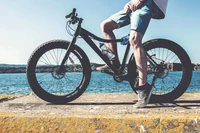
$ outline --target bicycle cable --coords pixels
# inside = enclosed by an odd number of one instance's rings
[[[72,22],[69,20],[68,22],[67,20],[66,26],[66,30],[69,35],[73,37],[74,37],[74,36],[70,30],[74,31],[75,33],[75,30],[70,26]],[[80,36],[77,37],[80,39],[82,39],[82,37]],[[94,38],[89,36],[90,39],[94,39]]]
[[[73,37],[74,37],[74,36],[70,30],[74,31],[75,33],[75,30],[70,26],[71,22],[72,21],[67,21],[66,26],[66,30],[69,35]]]

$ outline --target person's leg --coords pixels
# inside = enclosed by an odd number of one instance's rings
[[[118,24],[112,20],[110,19],[108,19],[104,21],[101,23],[101,29],[103,34],[106,39],[116,39],[115,34],[114,36],[113,30],[118,28]],[[114,60],[119,60],[118,55],[117,49],[117,45],[116,42],[111,42],[113,43],[108,43],[108,46],[115,56]]]
[[[130,38],[129,40],[133,50],[134,54],[137,67],[139,76],[139,86],[145,85],[147,82],[147,56],[142,44],[142,40],[143,36],[141,33],[134,30],[131,30],[130,34]]]
[[[135,11],[130,15],[131,21],[131,28],[130,37],[129,41],[132,47],[134,54],[137,67],[138,71],[139,81],[138,87],[136,87],[136,90],[138,94],[138,101],[134,106],[137,108],[141,108],[145,107],[148,103],[152,92],[152,88],[147,82],[147,57],[146,52],[142,44],[142,39],[145,33],[151,19],[152,15],[152,11],[151,7],[152,3],[152,0],[147,0],[140,8]]]
[[[129,40],[133,50],[135,58],[136,64],[138,70],[139,82],[138,86],[135,88],[137,92],[138,96],[138,102],[133,106],[136,108],[141,108],[145,107],[148,103],[152,92],[152,87],[148,84],[147,79],[147,57],[146,52],[143,47],[142,42],[143,35],[141,33],[134,30],[131,30],[130,34],[130,38]]]
[[[123,11],[125,10],[122,10],[114,14],[106,20],[101,23],[101,29],[103,34],[106,39],[116,39],[114,34],[113,31],[115,29],[123,27],[129,24],[130,24],[130,20],[129,15],[125,14],[127,13]],[[111,42],[113,43],[108,43],[108,46],[113,52],[116,56],[115,59],[116,60],[118,61],[119,59],[118,57],[117,46],[116,42]]]
[[[114,30],[118,28],[120,28],[129,24],[130,24],[130,20],[128,15],[122,10],[113,15],[109,18],[101,23],[101,29],[103,34],[106,39],[116,39],[114,34],[113,31]],[[110,62],[115,65],[116,68],[119,68],[120,67],[119,56],[118,58],[117,43],[115,42],[111,42],[113,43],[108,43],[109,50],[110,49],[113,53],[114,55],[115,53],[115,59]],[[95,69],[100,71],[102,70],[106,70],[111,69],[106,65],[104,66],[98,67]]]

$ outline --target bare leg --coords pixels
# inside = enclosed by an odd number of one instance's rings
[[[113,21],[108,19],[108,20],[103,21],[101,24],[101,29],[103,34],[106,39],[116,39],[115,34],[114,36],[113,30],[117,28],[118,27],[117,23],[116,23]],[[113,54],[115,54],[115,60],[119,60],[118,55],[117,49],[117,45],[116,42],[111,42],[113,43],[108,43],[108,47],[112,50]]]
[[[133,50],[135,57],[136,64],[138,69],[139,75],[139,86],[145,85],[147,82],[147,57],[146,53],[142,44],[142,40],[143,36],[142,34],[133,30],[131,30],[130,36],[130,40],[129,40]]]

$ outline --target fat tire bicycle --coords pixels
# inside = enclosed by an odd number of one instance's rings
[[[106,43],[111,42],[116,42],[120,43],[124,42],[124,38],[113,40],[109,40],[100,38],[83,28],[81,26],[83,19],[79,18],[75,8],[74,8],[72,12],[65,17],[70,20],[66,23],[68,28],[72,25],[76,24],[77,26],[74,31],[73,38],[71,42],[63,40],[54,40],[44,43],[34,50],[29,59],[27,65],[27,79],[31,88],[36,95],[45,101],[57,104],[62,104],[70,102],[76,99],[82,95],[88,86],[91,78],[91,65],[89,59],[84,51],[79,46],[75,44],[77,39],[80,37],[84,39],[87,44],[93,49],[110,68],[112,70],[104,73],[111,74],[116,82],[128,81],[130,84],[132,89],[137,93],[135,89],[139,78],[134,56],[133,52],[129,60],[127,60],[130,49],[129,41],[126,42],[126,48],[120,69],[115,68],[106,55],[102,53],[98,46],[95,44],[93,40]],[[143,43],[145,51],[146,49],[148,60],[148,82],[153,86],[153,93],[150,99],[150,102],[168,102],[173,101],[181,96],[185,92],[189,85],[191,80],[192,74],[191,60],[185,50],[179,45],[171,40],[163,39],[154,39]]]

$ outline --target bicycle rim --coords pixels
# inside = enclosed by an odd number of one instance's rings
[[[89,82],[90,75],[88,75],[89,69],[88,64],[87,66],[88,61],[86,57],[82,52],[77,46],[71,51],[66,62],[65,61],[64,67],[61,72],[57,72],[60,67],[61,62],[65,55],[66,54],[67,46],[66,42],[58,41],[59,42],[54,41],[56,42],[51,42],[46,44],[42,46],[37,50],[34,53],[31,57],[28,64],[27,75],[29,83],[34,92],[41,98],[47,101],[54,102],[58,102],[60,103],[65,101],[66,102],[70,101],[76,98],[84,92]]]
[[[191,63],[189,58],[186,52],[177,44],[171,41],[167,40],[158,40],[158,41],[148,45],[148,43],[146,47],[147,52],[154,61],[158,64],[157,68],[153,67],[152,66],[149,62],[150,61],[147,62],[148,70],[148,74],[147,79],[149,84],[150,83],[151,85],[154,76],[156,76],[157,77],[153,87],[153,94],[151,100],[154,101],[172,101],[182,95],[186,90],[191,80],[192,71],[191,70]]]

